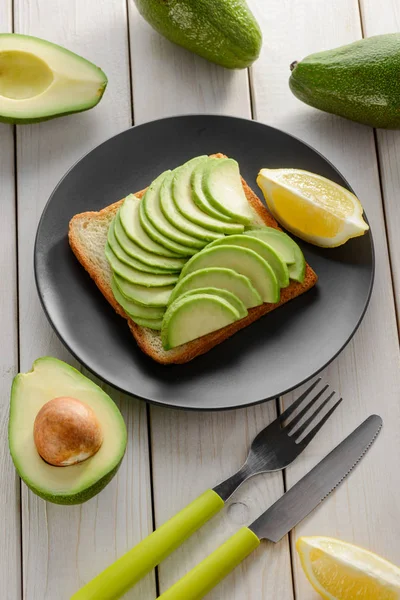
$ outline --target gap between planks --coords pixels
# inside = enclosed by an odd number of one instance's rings
[[[391,237],[391,233],[388,224],[389,217],[388,215],[390,202],[386,197],[384,186],[383,174],[384,158],[381,154],[380,149],[381,143],[379,139],[380,134],[383,138],[388,133],[384,130],[380,131],[374,128],[374,139],[378,171],[379,177],[380,191],[382,199],[383,215],[385,225],[386,239],[389,252],[388,251],[389,264],[393,294],[395,301],[394,305],[399,341],[400,343],[400,302],[396,301],[400,296],[400,288],[398,294],[397,291],[395,265],[394,257],[396,252],[395,242]],[[369,37],[366,33],[368,17],[368,13],[364,8],[364,4],[365,0],[358,0],[362,37],[364,38]],[[381,6],[381,10],[387,9],[388,14],[390,10],[389,4],[391,0],[383,0],[384,4]],[[379,33],[386,33],[386,31],[379,31]],[[391,25],[390,30],[394,27]]]

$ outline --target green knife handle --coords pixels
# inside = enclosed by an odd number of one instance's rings
[[[243,527],[216,550],[159,597],[159,600],[199,600],[203,597],[235,568],[243,560],[254,550],[259,546],[260,542],[259,538],[247,527]]]
[[[120,597],[178,547],[192,534],[224,507],[224,502],[218,494],[212,490],[208,490],[160,527],[89,582],[71,597],[71,600],[116,600]]]

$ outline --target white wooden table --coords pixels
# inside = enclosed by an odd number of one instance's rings
[[[131,0],[0,0],[0,30],[35,35],[59,43],[99,64],[109,76],[109,86],[100,106],[90,112],[31,126],[0,126],[0,308],[1,330],[0,357],[0,600],[63,600],[201,492],[238,468],[255,433],[276,416],[274,404],[216,414],[180,412],[148,406],[107,389],[124,413],[130,435],[127,453],[117,477],[101,494],[82,506],[62,507],[46,503],[29,492],[16,477],[6,445],[10,383],[17,370],[28,371],[35,357],[50,354],[74,363],[49,326],[38,302],[34,281],[32,258],[36,226],[48,196],[65,171],[90,148],[132,125],[165,116],[187,113],[218,113],[257,119],[295,134],[325,154],[346,176],[365,205],[373,230],[377,262],[375,287],[367,316],[352,342],[322,376],[346,399],[317,440],[285,474],[260,476],[241,488],[228,508],[125,596],[133,600],[151,600],[243,524],[248,524],[369,414],[377,411],[385,419],[384,429],[376,445],[347,482],[278,546],[264,544],[209,596],[210,600],[306,600],[316,597],[302,572],[292,544],[300,534],[328,534],[368,547],[400,565],[400,385],[399,340],[395,314],[400,308],[400,132],[379,132],[306,107],[292,96],[287,85],[290,63],[314,51],[331,48],[371,35],[400,30],[400,5],[397,0],[250,0],[265,35],[262,56],[249,71],[228,72],[164,41],[139,16]]]

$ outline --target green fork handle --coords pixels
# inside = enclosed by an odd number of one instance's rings
[[[117,600],[142,578],[186,540],[192,534],[223,508],[224,502],[218,494],[212,490],[208,490],[160,527],[89,582],[71,597],[71,600]]]
[[[259,546],[260,542],[259,538],[247,527],[243,527],[220,547],[194,568],[164,593],[159,596],[159,600],[200,600],[224,578],[243,560],[254,550]]]

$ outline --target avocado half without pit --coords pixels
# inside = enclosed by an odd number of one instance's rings
[[[92,63],[60,46],[36,37],[14,34],[0,34],[0,121],[15,124],[34,123],[73,113],[88,110],[96,105],[101,99],[107,84],[107,78],[103,71]]]
[[[102,490],[116,473],[126,450],[127,436],[125,424],[120,411],[109,396],[98,386],[74,368],[55,358],[46,357],[36,360],[30,372],[17,374],[13,382],[11,396],[9,426],[9,443],[12,459],[19,475],[32,491],[46,500],[60,504],[77,504],[87,501]]]

